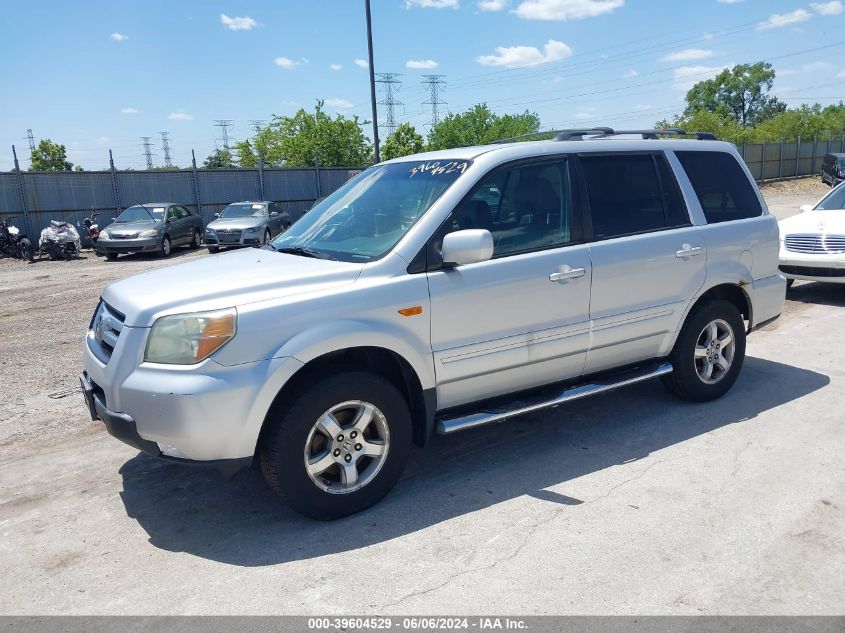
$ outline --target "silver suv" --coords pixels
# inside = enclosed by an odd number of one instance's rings
[[[663,139],[650,130],[631,140],[607,129],[560,132],[556,140],[469,147],[405,157],[371,167],[332,194],[261,251],[249,249],[148,272],[113,283],[104,290],[85,339],[82,384],[91,415],[122,441],[162,459],[236,469],[258,460],[269,485],[298,511],[325,520],[360,511],[381,499],[398,480],[414,443],[423,447],[433,433],[449,434],[655,377],[680,398],[700,402],[718,398],[731,388],[742,368],[747,333],[781,314],[786,282],[778,273],[778,227],[733,145],[712,140]]]

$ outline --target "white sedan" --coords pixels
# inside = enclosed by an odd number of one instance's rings
[[[786,278],[789,287],[796,279],[826,282],[845,283],[845,182],[834,188],[815,205],[801,205],[799,214],[780,221],[780,238],[779,271]]]

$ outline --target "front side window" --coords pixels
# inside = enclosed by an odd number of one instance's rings
[[[469,168],[471,160],[443,160],[439,161],[415,161],[377,165],[361,173],[316,205],[304,216],[270,244],[271,249],[296,254],[355,262],[365,262],[379,259],[392,249],[416,222],[446,190]]]
[[[834,189],[818,203],[814,210],[840,210],[845,209],[845,187],[840,186]]]
[[[676,155],[687,174],[703,210],[708,223],[717,223],[754,217],[762,215],[762,207],[753,186],[735,158],[730,154],[723,152],[701,151],[696,152],[678,151]]]
[[[662,155],[613,153],[609,154],[580,156],[580,164],[588,195],[594,238],[599,240],[689,225],[689,218],[672,173]]]
[[[490,230],[494,240],[494,257],[564,245],[571,241],[571,213],[566,160],[558,160],[520,165],[500,170],[486,177],[476,188],[472,196],[458,207],[452,214],[452,230],[475,229],[480,228]]]

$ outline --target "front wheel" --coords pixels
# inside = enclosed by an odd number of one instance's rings
[[[18,251],[21,258],[25,261],[32,262],[34,258],[34,253],[31,242],[28,238],[22,238],[18,245]]]
[[[700,306],[688,316],[669,358],[673,366],[673,372],[663,377],[663,383],[672,393],[685,400],[703,402],[721,397],[732,387],[740,372],[744,361],[746,342],[744,323],[741,314],[734,304],[725,300],[717,299]]]
[[[271,238],[271,233],[270,228],[266,229],[264,234],[263,239],[262,245],[265,245],[270,242]]]
[[[171,253],[171,242],[169,236],[164,235],[160,248],[160,257],[167,258]]]
[[[201,235],[198,230],[194,230],[193,232],[191,241],[189,245],[189,249],[197,249],[201,242]]]
[[[268,485],[295,510],[316,519],[336,519],[364,510],[382,499],[398,481],[409,456],[411,444],[411,418],[406,400],[393,384],[380,376],[357,371],[347,371],[321,380],[271,412],[259,448],[260,465]]]
[[[110,261],[116,261],[118,257],[118,253],[108,252],[106,252],[105,255],[106,259]]]

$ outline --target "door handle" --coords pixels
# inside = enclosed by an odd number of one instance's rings
[[[702,254],[704,252],[704,248],[699,246],[694,247],[689,244],[683,244],[680,250],[676,251],[675,255],[677,258],[682,259]]]
[[[549,280],[553,282],[558,282],[585,276],[585,268],[572,269],[559,271],[549,274]]]

